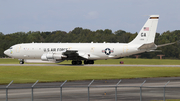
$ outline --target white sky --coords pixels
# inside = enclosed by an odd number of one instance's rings
[[[138,32],[142,27],[148,18],[148,15],[156,14],[160,15],[160,18],[157,31],[158,33],[162,33],[169,30],[172,31],[176,30],[180,30],[180,0],[0,0],[0,32],[6,34],[18,32],[23,31],[21,32],[36,31],[54,31],[59,30],[68,32],[73,30],[76,27],[80,27],[89,29],[93,31],[100,29],[110,29],[114,32],[121,29],[132,33]]]

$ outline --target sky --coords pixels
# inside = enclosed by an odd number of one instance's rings
[[[69,32],[70,31],[77,27],[81,27],[85,29],[89,29],[95,31],[100,29],[104,30],[105,29],[110,29],[114,32],[118,30],[123,30],[127,32],[136,33],[134,32],[139,32],[142,27],[146,21],[149,17],[149,15],[160,15],[157,31],[158,33],[162,33],[168,31],[180,30],[180,0],[0,0],[0,31],[4,34],[8,34],[18,32],[41,31],[41,32],[50,31],[50,32],[58,30]]]

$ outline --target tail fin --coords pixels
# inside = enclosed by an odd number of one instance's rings
[[[131,41],[130,44],[140,44],[141,45],[147,43],[154,43],[155,36],[158,22],[159,16],[160,15],[151,15],[150,17],[140,31],[134,40]]]

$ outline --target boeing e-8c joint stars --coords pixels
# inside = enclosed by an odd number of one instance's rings
[[[152,51],[159,47],[172,44],[174,43],[171,43],[157,46],[154,42],[157,26],[159,18],[159,15],[151,15],[136,37],[135,39],[128,43],[33,43],[17,44],[4,51],[4,54],[14,58],[20,59],[20,64],[24,64],[24,62],[52,62],[57,63],[61,62],[65,60],[72,60],[72,64],[75,65],[81,65],[83,59],[84,63],[85,64],[94,64],[94,60],[107,59],[118,59],[123,57],[148,51]]]

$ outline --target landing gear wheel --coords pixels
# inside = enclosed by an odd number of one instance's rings
[[[89,64],[94,64],[94,61],[93,60],[89,60]]]
[[[82,61],[77,61],[77,65],[82,65]]]
[[[24,61],[22,60],[18,63],[23,64],[24,64]]]
[[[72,61],[72,65],[76,65],[77,63],[77,61]]]
[[[82,61],[72,61],[72,65],[82,65]]]
[[[84,60],[84,64],[88,64],[88,60]]]

